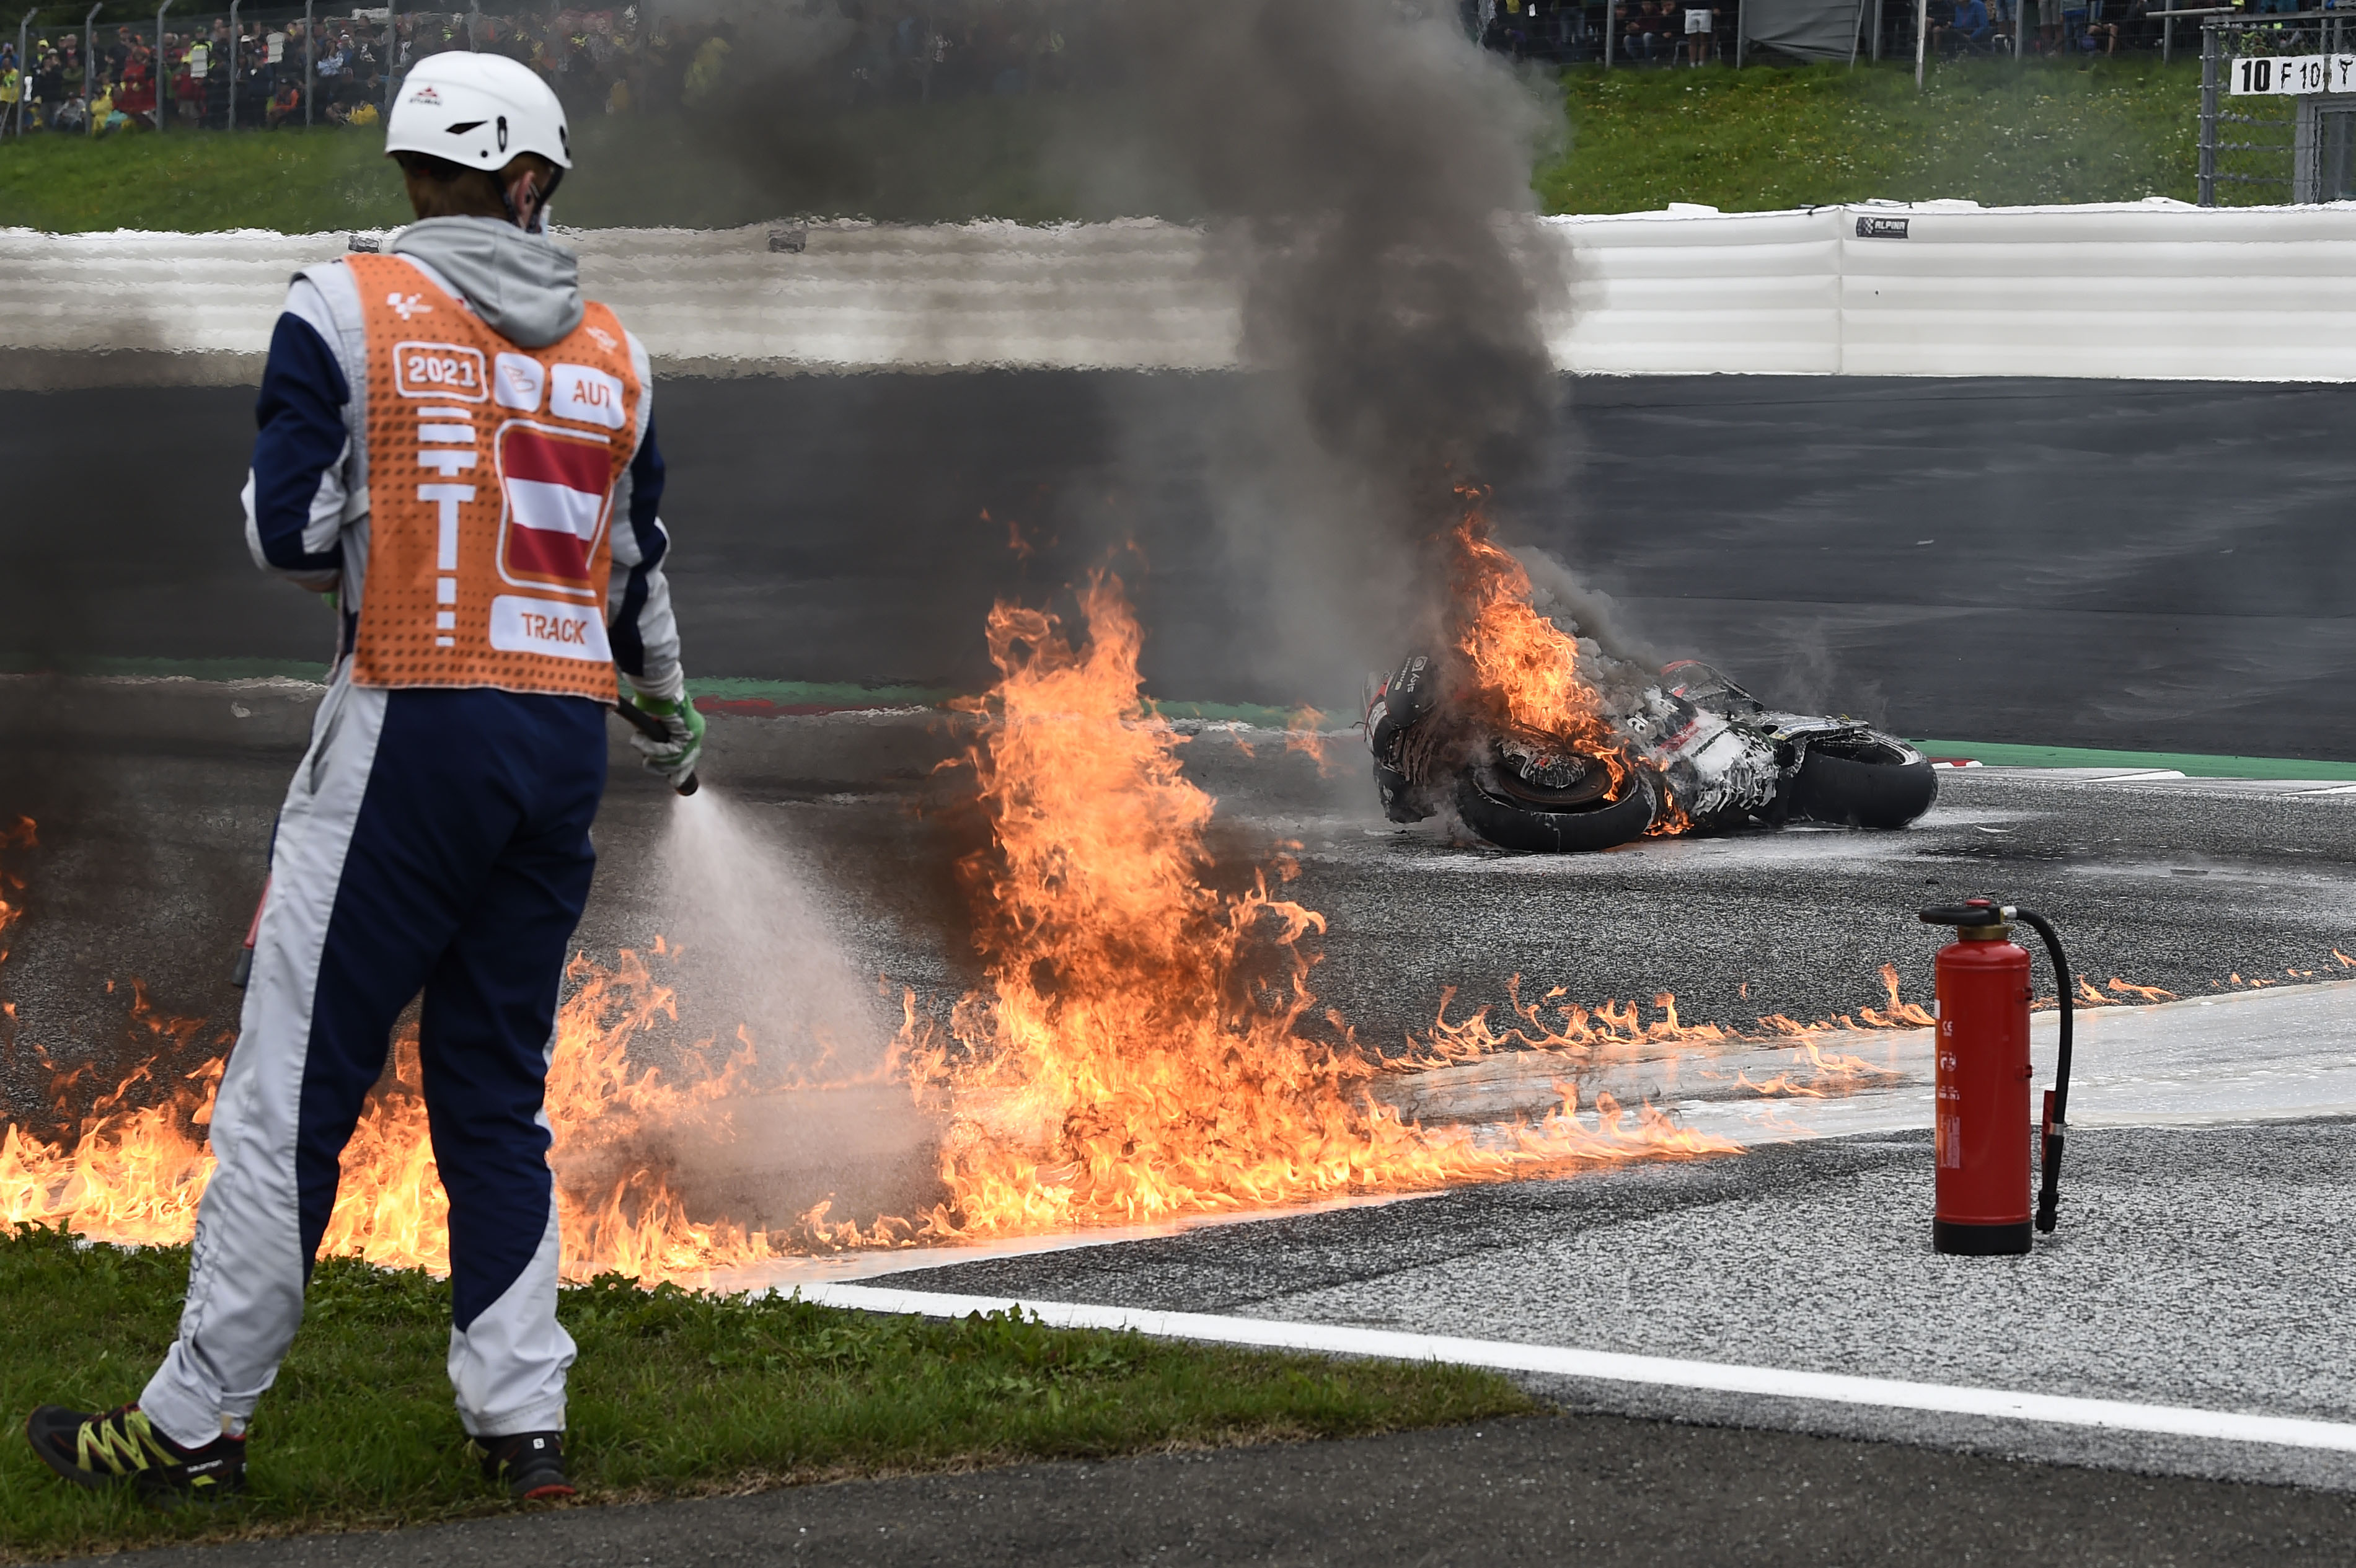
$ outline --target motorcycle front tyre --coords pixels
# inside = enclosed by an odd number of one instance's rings
[[[1826,824],[1886,830],[1904,827],[1927,811],[1937,796],[1937,778],[1933,765],[1926,760],[1901,761],[1897,755],[1837,756],[1811,748],[1804,758],[1790,792],[1789,816]]]
[[[1488,780],[1486,766],[1476,766],[1462,773],[1454,799],[1459,816],[1477,835],[1500,848],[1536,852],[1558,853],[1605,849],[1637,840],[1651,825],[1655,815],[1655,792],[1648,779],[1637,779],[1620,798],[1565,811],[1547,811],[1507,795]]]

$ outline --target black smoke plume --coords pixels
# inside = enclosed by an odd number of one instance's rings
[[[1560,119],[1509,65],[1469,40],[1452,5],[1417,6],[1390,0],[1130,0],[1057,5],[985,0],[953,12],[1010,31],[1056,29],[1055,88],[1026,122],[1037,133],[1033,185],[1066,192],[1067,210],[1087,217],[1154,216],[1205,225],[1206,261],[1237,286],[1245,389],[1210,435],[1210,505],[1234,593],[1265,631],[1254,684],[1337,699],[1438,613],[1429,541],[1457,515],[1456,486],[1479,483],[1510,496],[1552,430],[1558,385],[1545,341],[1530,168]],[[857,5],[832,29],[715,2],[687,16],[730,16],[732,86],[702,144],[737,178],[788,194],[872,181],[874,152],[827,128],[857,116],[839,88],[846,60],[896,11]]]

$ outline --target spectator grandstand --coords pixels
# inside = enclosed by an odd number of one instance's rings
[[[449,48],[501,52],[529,64],[550,80],[573,114],[634,114],[712,103],[729,89],[738,40],[731,24],[703,12],[669,13],[659,2],[598,8],[498,5],[458,11],[407,10],[396,5],[322,11],[317,1],[303,11],[268,4],[187,16],[167,5],[150,25],[25,22],[16,38],[0,42],[0,135],[378,124],[402,73],[420,57]],[[1074,80],[1096,0],[811,0],[802,7],[814,85],[847,103],[1052,91]],[[1670,67],[1737,60],[1740,7],[1676,0],[1422,0],[1433,8],[1455,10],[1468,34],[1498,53],[1544,63]],[[2027,13],[2030,53],[2112,53],[2160,45],[2150,0],[1931,0],[1932,35],[1952,52],[2010,51],[2016,15]],[[1864,0],[1859,8],[1859,53],[1912,56],[1915,10],[1907,0]],[[1751,58],[1773,59],[1752,41]]]

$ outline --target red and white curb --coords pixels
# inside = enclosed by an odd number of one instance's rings
[[[816,1282],[796,1287],[801,1298],[818,1305],[856,1310],[947,1318],[1019,1309],[1053,1328],[1134,1331],[1155,1338],[1272,1349],[1440,1363],[1595,1381],[1954,1414],[2294,1448],[2356,1453],[2356,1424],[1994,1389],[1899,1381],[1299,1322],[1078,1304],[1027,1301]]]

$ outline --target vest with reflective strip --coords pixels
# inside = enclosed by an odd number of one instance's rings
[[[362,304],[367,351],[367,432],[371,532],[351,678],[360,686],[479,688],[612,699],[616,685],[605,620],[614,494],[636,453],[641,390],[619,323],[605,305],[589,303],[582,325],[554,346],[527,350],[503,338],[398,255],[348,256]]]

